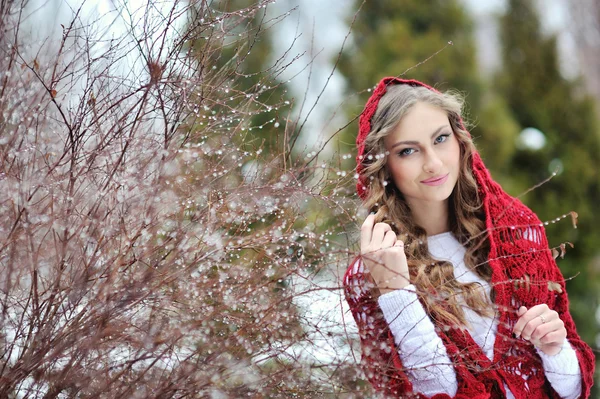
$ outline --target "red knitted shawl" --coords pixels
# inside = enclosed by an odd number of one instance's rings
[[[436,328],[455,367],[458,384],[457,398],[472,399],[505,398],[504,381],[518,399],[559,398],[545,377],[541,360],[532,344],[524,340],[513,338],[512,330],[517,320],[517,309],[522,305],[529,307],[543,303],[558,312],[567,330],[567,338],[576,351],[582,375],[582,398],[589,398],[595,364],[594,356],[590,348],[578,335],[570,313],[564,279],[551,254],[543,225],[534,213],[517,199],[510,196],[491,178],[478,153],[474,152],[472,158],[472,168],[484,206],[490,246],[489,263],[492,269],[491,285],[495,291],[495,303],[500,313],[493,358],[491,362],[465,329],[457,328],[446,329]],[[349,267],[344,278],[345,294],[353,316],[358,326],[362,350],[362,365],[367,377],[375,389],[393,397],[426,397],[422,394],[414,392],[405,372],[391,333],[375,298],[366,286],[362,268],[357,258]],[[359,121],[357,168],[359,175],[357,189],[360,197],[365,199],[369,185],[361,174],[365,139],[371,128],[371,119],[389,84],[406,84],[434,89],[418,81],[388,77],[381,81],[368,101]],[[445,394],[437,394],[434,399],[450,398]]]

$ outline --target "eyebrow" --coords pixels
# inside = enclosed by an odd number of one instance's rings
[[[400,145],[417,145],[421,144],[417,141],[410,140],[408,141],[401,141],[396,143],[392,145],[392,149]],[[448,125],[444,125],[439,127],[431,134],[431,138],[432,138],[437,135],[440,131],[447,127],[448,127]]]

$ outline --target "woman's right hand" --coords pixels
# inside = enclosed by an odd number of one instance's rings
[[[381,294],[404,288],[410,283],[407,261],[404,251],[404,246],[403,242],[397,239],[396,235],[389,225],[385,223],[374,223],[376,215],[372,214],[366,218],[361,228],[361,254],[364,263]]]

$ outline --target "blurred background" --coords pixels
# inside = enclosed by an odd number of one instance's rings
[[[357,250],[357,231],[365,215],[354,190],[357,119],[373,87],[385,75],[419,79],[441,90],[456,89],[466,94],[469,129],[486,165],[508,193],[519,197],[545,221],[551,247],[570,242],[564,259],[556,259],[566,279],[572,313],[581,337],[599,354],[600,337],[600,4],[595,0],[317,0],[158,2],[51,1],[2,5],[5,87],[28,75],[36,83],[14,83],[15,98],[0,92],[2,167],[2,241],[3,325],[0,340],[4,346],[0,392],[19,398],[83,393],[108,397],[177,397],[183,392],[216,399],[234,397],[373,397],[361,368],[356,329],[340,288],[341,277]],[[123,312],[108,312],[102,322],[91,318],[82,329],[81,309],[64,315],[46,332],[39,316],[31,316],[33,277],[12,285],[7,282],[38,262],[19,241],[21,214],[6,204],[33,203],[26,192],[34,186],[25,166],[18,174],[7,160],[25,157],[16,143],[20,122],[45,127],[58,142],[51,150],[32,137],[29,145],[52,160],[73,128],[62,123],[54,104],[64,104],[84,131],[113,131],[126,144],[139,128],[137,122],[123,123],[139,105],[120,101],[144,94],[158,105],[142,118],[145,138],[165,138],[150,150],[141,141],[135,155],[148,154],[148,162],[127,169],[118,165],[136,158],[123,156],[104,178],[112,182],[114,172],[123,173],[129,182],[114,189],[114,202],[104,182],[97,191],[115,203],[131,205],[118,218],[112,210],[96,222],[103,229],[113,222],[108,248],[105,237],[71,236],[72,244],[46,250],[49,281],[63,281],[64,258],[74,255],[68,266],[101,276],[87,281],[76,297],[94,304],[106,300],[106,289],[93,288],[103,278],[121,289]],[[74,331],[108,331],[94,342],[74,340],[69,347],[86,347],[85,355],[59,352],[49,347],[33,356],[30,343],[56,338],[70,325]],[[37,91],[47,126],[16,113],[26,88]],[[106,361],[105,382],[86,391],[71,381],[98,378],[88,373],[91,353]],[[102,68],[78,69],[78,57],[48,56],[58,50],[85,51],[85,59],[106,62]],[[23,226],[23,238],[29,225],[56,230],[57,213],[39,205],[39,221]],[[90,245],[106,256],[92,258],[106,266],[103,272],[76,264]],[[159,298],[152,305],[124,293],[150,290]],[[152,253],[152,273],[129,275],[137,264],[144,261]],[[73,226],[73,215],[90,211],[84,200],[79,213],[66,212],[62,226]],[[107,121],[91,117],[104,100]],[[123,226],[139,226],[143,235],[127,235]],[[576,229],[567,215],[573,211],[579,214]],[[144,373],[130,366],[144,358]],[[27,167],[44,158],[21,158]],[[86,35],[99,39],[92,45],[80,39]],[[63,296],[72,300],[70,279]],[[63,204],[74,199],[65,187]],[[170,313],[157,317],[153,314],[170,306]],[[117,87],[105,92],[104,79]],[[40,297],[57,298],[41,289]],[[26,337],[27,326],[38,341]],[[147,184],[143,193],[130,189]],[[136,326],[126,334],[123,324]],[[167,285],[162,270],[170,271]]]
[[[555,0],[545,1],[516,0],[408,1],[304,1],[287,3],[299,6],[299,22],[307,48],[313,55],[320,51],[311,87],[321,88],[326,79],[332,78],[323,96],[329,96],[314,116],[313,133],[307,133],[307,139],[320,136],[342,113],[345,117],[357,116],[369,95],[369,89],[385,76],[400,76],[424,81],[441,90],[455,88],[466,94],[471,134],[488,168],[509,194],[518,196],[556,172],[556,177],[520,198],[544,221],[550,221],[547,232],[551,246],[567,241],[575,244],[566,257],[557,261],[567,281],[572,313],[581,336],[596,350],[600,346],[598,294],[600,279],[600,217],[597,209],[600,203],[600,4],[592,0],[584,1]],[[357,126],[356,121],[339,134],[336,151],[352,153]],[[580,215],[577,230],[565,222],[554,224],[552,220],[572,210]],[[285,21],[290,34],[277,36],[274,42],[281,46],[295,28],[296,20],[291,18]],[[299,82],[292,88],[299,96],[306,87]],[[333,64],[337,64],[337,70],[329,76]],[[338,50],[345,39],[344,50]]]

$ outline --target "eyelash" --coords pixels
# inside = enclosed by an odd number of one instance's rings
[[[446,141],[446,139],[451,135],[448,133],[444,133],[446,134],[442,134],[436,138],[436,140],[437,143],[441,143]],[[437,141],[439,139],[443,137],[445,139],[442,141]]]
[[[407,148],[400,150],[398,153],[399,156],[402,157],[407,156],[412,154],[413,153],[409,154],[405,152],[411,150],[415,150],[412,148]]]
[[[436,137],[435,141],[434,139],[435,144],[440,144],[445,142],[450,135],[450,133],[445,133]],[[414,148],[406,148],[404,149],[403,149],[398,152],[398,156],[403,157],[405,157],[410,155],[414,153],[415,152],[407,153],[405,152],[409,150],[414,150]],[[443,138],[443,140],[441,141],[437,141],[441,138]]]

